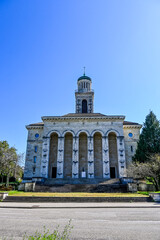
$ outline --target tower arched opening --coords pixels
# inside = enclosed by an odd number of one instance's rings
[[[88,112],[87,109],[87,100],[84,99],[82,102],[82,113],[87,113]]]

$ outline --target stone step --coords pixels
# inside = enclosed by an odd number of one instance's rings
[[[40,185],[36,184],[35,189],[36,192],[64,192],[62,193],[69,192],[91,192],[93,188],[97,186],[96,184],[94,185],[93,183],[92,185],[88,184],[77,184],[73,185],[73,184],[55,185],[50,186]]]
[[[99,192],[104,193],[102,192],[111,193],[121,193],[127,192],[127,185],[124,185],[119,183],[119,179],[114,179],[116,180],[110,180],[106,181],[106,180],[102,182],[94,184],[91,182],[90,184],[82,182],[76,182],[76,184],[68,184],[69,183],[65,184],[67,181],[55,181],[47,181],[44,185],[36,183],[35,190],[37,192],[90,192],[94,193]]]
[[[105,185],[88,185],[90,184],[84,185],[72,185],[66,184],[68,185],[60,186],[46,186],[36,185],[35,190],[37,192],[64,192],[62,193],[69,192],[88,192],[97,193],[95,192],[104,193],[123,193],[127,192],[127,186],[123,185],[113,185],[109,186]]]
[[[110,180],[104,179],[46,179],[44,183],[42,184],[46,186],[60,185],[71,184],[69,185],[84,184],[120,184],[119,179],[108,179]]]
[[[98,185],[97,185],[91,189],[91,192],[96,193],[126,193],[127,191],[127,185],[117,184],[100,184]]]

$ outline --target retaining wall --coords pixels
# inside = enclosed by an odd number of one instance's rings
[[[22,197],[12,196],[8,196],[5,200],[5,202],[59,202],[63,203],[68,202],[148,202],[153,200],[149,197]]]

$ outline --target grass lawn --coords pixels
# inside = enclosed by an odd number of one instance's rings
[[[154,191],[150,192],[144,192],[140,191],[137,193],[145,195],[149,195],[151,193],[160,193],[160,191],[156,191],[152,192]]]
[[[146,197],[146,194],[138,193],[91,193],[79,192],[61,193],[43,192],[31,192],[13,191],[8,191],[10,197],[11,196],[26,196],[49,197]],[[6,190],[5,192],[7,192]]]

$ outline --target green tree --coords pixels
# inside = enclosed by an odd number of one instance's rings
[[[6,177],[6,184],[8,187],[9,183],[9,178],[13,176],[16,177],[18,177],[19,172],[22,176],[22,171],[19,170],[23,168],[20,165],[22,159],[21,155],[18,155],[15,148],[13,147],[9,147],[9,143],[8,145],[7,141],[0,141],[0,174],[2,178],[2,180],[5,175]]]
[[[7,154],[5,154],[9,148],[9,143],[8,145],[7,141],[0,141],[0,175],[2,179],[2,183],[3,181],[4,176],[6,176],[6,168],[5,170],[6,166],[6,160],[5,155]]]
[[[155,185],[156,191],[159,191],[160,189],[160,154],[152,154],[154,155],[150,155],[150,160],[144,163],[134,162],[130,165],[127,171],[127,175],[134,178],[140,178],[147,179]]]
[[[149,160],[150,158],[150,154],[159,153],[160,153],[160,125],[158,120],[157,119],[155,114],[151,111],[150,112],[146,117],[145,122],[142,129],[142,133],[140,135],[139,141],[137,147],[136,153],[133,159],[139,162],[145,162]]]

